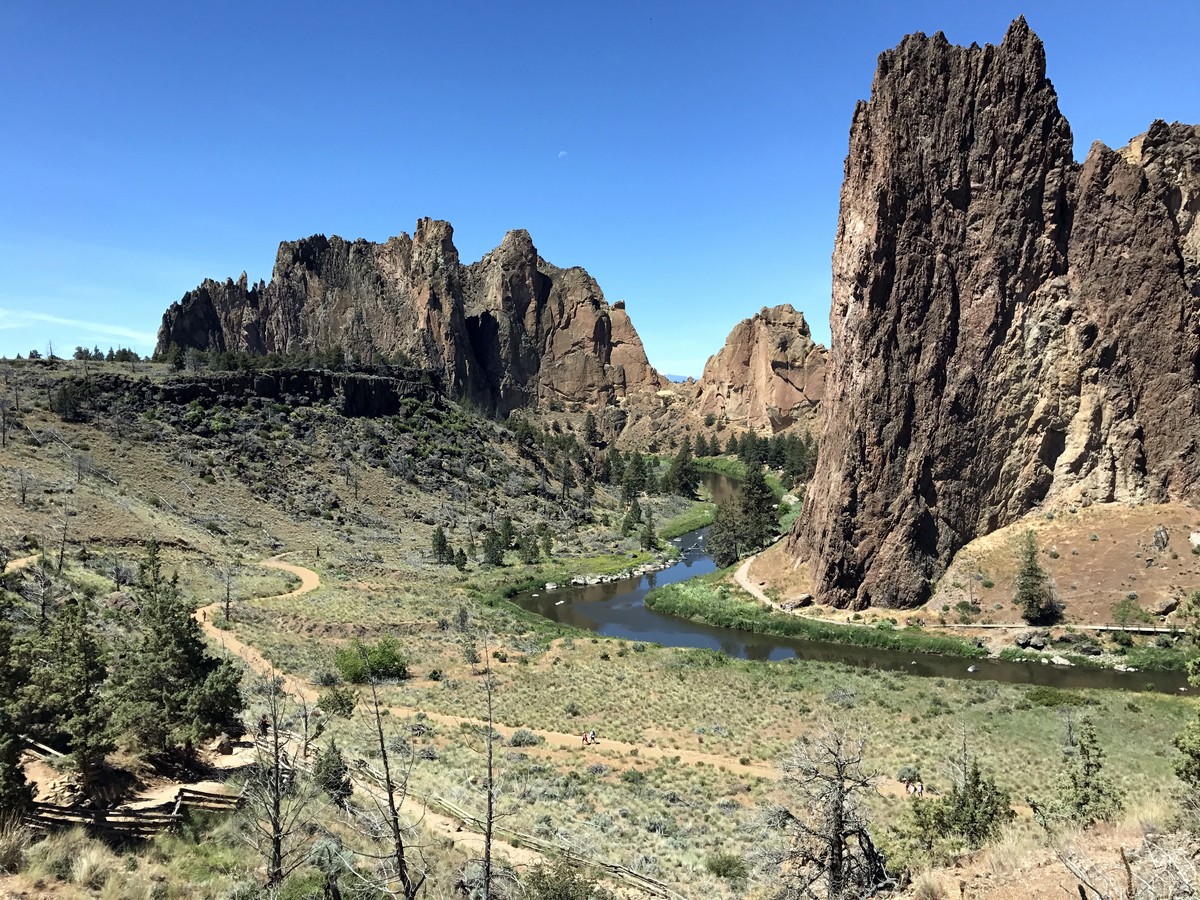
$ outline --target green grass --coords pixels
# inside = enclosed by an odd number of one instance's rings
[[[712,576],[657,588],[645,597],[645,605],[658,612],[738,630],[818,641],[916,652],[933,653],[976,658],[986,656],[986,651],[958,638],[930,635],[913,629],[897,630],[838,625],[803,617],[771,612],[754,602],[741,599],[727,589],[716,585]]]
[[[697,530],[712,523],[715,510],[715,504],[708,502],[698,501],[686,512],[663,522],[657,529],[660,537],[666,541],[689,532]]]

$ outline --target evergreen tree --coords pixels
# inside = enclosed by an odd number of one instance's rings
[[[622,480],[624,502],[630,502],[636,499],[646,487],[647,474],[645,459],[641,454],[632,450],[625,463],[623,481]]]
[[[467,555],[463,548],[459,547],[454,553],[454,566],[460,571],[465,571],[467,564]]]
[[[568,500],[571,489],[575,488],[576,482],[573,465],[568,455],[564,455],[562,460],[560,472],[561,490],[560,501],[564,503]]]
[[[1054,621],[1057,617],[1057,610],[1048,581],[1048,577],[1038,561],[1038,546],[1033,530],[1027,530],[1020,539],[1019,554],[1019,568],[1016,581],[1014,602],[1024,619],[1031,624],[1046,624]]]
[[[609,450],[605,457],[605,470],[607,473],[606,483],[615,485],[623,483],[625,468],[623,456],[617,448],[614,447]]]
[[[440,564],[445,564],[453,561],[453,552],[450,548],[444,531],[442,526],[438,525],[432,535],[431,548],[434,561]]]
[[[641,545],[644,550],[655,550],[658,545],[658,539],[655,531],[652,512],[647,508],[643,517],[643,526],[641,534]]]
[[[740,446],[735,435],[731,434],[725,448],[725,455],[738,455],[740,448]]]
[[[495,530],[489,529],[484,534],[483,544],[484,564],[492,566],[502,566],[505,547],[500,533]]]
[[[721,568],[731,565],[741,557],[741,545],[739,541],[741,530],[741,518],[739,504],[731,498],[719,503],[707,536],[707,550],[716,565]]]
[[[349,768],[334,739],[331,739],[328,745],[319,752],[313,767],[313,778],[317,785],[340,807],[344,806],[354,790]]]
[[[25,671],[14,659],[12,648],[12,632],[10,617],[12,606],[11,597],[0,587],[0,810],[9,810],[18,816],[33,798],[32,786],[26,780],[21,762],[21,750],[20,727],[15,717],[12,700],[23,685]]]
[[[111,703],[101,689],[108,675],[104,653],[90,620],[91,602],[85,597],[68,599],[58,614],[48,643],[54,650],[50,673],[50,694],[41,700],[49,708],[55,710],[56,726],[65,739],[69,759],[78,771],[81,785],[87,792],[109,752],[115,749],[111,724]]]
[[[1065,766],[1059,780],[1055,807],[1060,814],[1076,825],[1089,826],[1098,821],[1112,821],[1123,808],[1123,803],[1119,790],[1103,772],[1105,753],[1099,743],[1094,723],[1090,717],[1084,717],[1079,723],[1074,745],[1064,750]]]
[[[600,437],[595,417],[590,410],[585,417],[583,429],[583,440],[585,445],[589,447],[593,447],[600,443]]]
[[[514,528],[512,520],[510,516],[505,515],[501,520],[498,532],[500,542],[502,550],[506,551],[512,547],[514,539]]]
[[[740,510],[741,542],[745,548],[755,551],[769,543],[775,535],[778,525],[774,495],[766,481],[762,467],[756,463],[748,463],[746,467],[746,476],[740,488]]]
[[[696,484],[699,479],[699,474],[695,467],[691,442],[689,438],[685,436],[663,479],[663,486],[664,492],[673,493],[685,498],[694,498],[696,494]]]
[[[232,661],[221,662],[208,654],[192,610],[180,592],[176,578],[163,578],[157,543],[150,542],[146,560],[141,564],[136,588],[140,611],[115,687],[118,721],[143,748],[161,752],[213,737],[236,722],[244,706],[239,687],[241,673]]]
[[[950,792],[940,798],[917,800],[912,807],[918,840],[929,850],[939,840],[949,837],[957,837],[973,849],[981,846],[993,837],[1003,824],[1015,818],[1008,793],[998,788],[993,778],[983,772],[976,758],[968,752],[967,743],[964,736],[957,779]]]
[[[525,533],[522,537],[519,543],[518,550],[521,561],[526,565],[530,565],[537,562],[539,557],[539,543],[537,533],[531,530]]]
[[[622,522],[621,529],[621,534],[623,537],[629,535],[642,520],[642,510],[639,503],[635,502],[630,505]]]

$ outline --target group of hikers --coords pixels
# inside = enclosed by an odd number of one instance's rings
[[[590,744],[594,745],[599,743],[594,729],[582,733],[582,743],[585,747]]]

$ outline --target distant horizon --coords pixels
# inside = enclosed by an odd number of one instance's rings
[[[911,33],[942,31],[955,45],[997,43],[1022,12],[1046,46],[1047,68],[1082,159],[1094,140],[1121,147],[1157,119],[1200,122],[1200,93],[1194,90],[1192,38],[1200,31],[1200,4],[1168,1],[1137,17],[1115,2],[988,4],[862,2],[809,9],[757,0],[736,9],[703,1],[680,12],[621,1],[601,9],[532,2],[502,8],[469,0],[453,9],[366,2],[353,17],[329,17],[321,5],[299,0],[286,13],[222,2],[195,7],[136,2],[112,10],[83,5],[66,11],[28,0],[12,0],[0,9],[0,71],[15,88],[0,99],[11,138],[1,145],[0,354],[9,358],[52,341],[64,357],[77,346],[125,345],[148,354],[165,309],[207,278],[268,279],[278,244],[317,233],[382,241],[426,216],[451,221],[462,260],[478,260],[514,228],[527,228],[543,257],[561,267],[583,266],[612,303],[623,300],[656,370],[697,376],[736,324],[762,308],[788,303],[804,313],[816,342],[829,346],[830,268],[847,137],[856,102],[869,97],[877,56]]]

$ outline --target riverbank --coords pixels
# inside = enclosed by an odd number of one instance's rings
[[[645,606],[653,611],[718,627],[766,635],[920,653],[931,653],[969,658],[987,657],[986,650],[969,641],[947,636],[931,635],[914,626],[898,629],[890,623],[880,623],[871,627],[838,625],[807,618],[769,611],[742,592],[723,583],[730,573],[728,569],[706,576],[654,589],[644,599]]]

